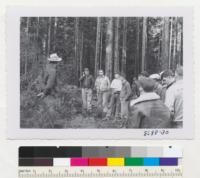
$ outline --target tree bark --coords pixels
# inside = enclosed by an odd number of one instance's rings
[[[48,40],[47,53],[48,57],[50,55],[51,45],[51,22],[52,20],[50,16],[49,18],[48,31]]]
[[[108,76],[111,81],[113,73],[112,67],[113,65],[112,56],[113,58],[112,54],[113,50],[112,52],[113,46],[113,18],[111,17],[108,18],[107,26],[107,30],[106,34],[107,32],[106,41],[106,64],[105,69],[107,77]]]
[[[169,68],[171,68],[171,63],[172,57],[171,59],[172,46],[172,42],[173,28],[173,18],[170,18],[170,31],[169,44],[169,59],[168,57],[169,64]]]
[[[139,59],[140,61],[139,55],[139,51],[140,47],[139,49],[140,45],[140,19],[141,18],[137,17],[137,21],[136,24],[137,22],[136,27],[136,48],[135,59],[135,63],[134,70],[135,68],[134,72],[135,71],[134,73],[136,77],[139,73]]]
[[[28,16],[27,18],[26,31],[26,35],[27,49],[25,51],[25,62],[24,69],[25,79],[27,79],[27,74],[28,60],[28,51],[27,51],[29,43],[29,26],[30,20]]]
[[[147,70],[146,69],[146,52],[147,38],[147,17],[143,17],[143,24],[142,39],[142,54],[141,67],[141,71]]]
[[[115,26],[115,39],[114,54],[114,70],[115,72],[119,72],[119,17],[116,17]]]
[[[79,68],[80,72],[80,76],[82,74],[83,70],[83,39],[84,41],[83,31],[81,34],[81,42],[80,55],[80,66],[79,64],[80,70]]]
[[[162,65],[162,70],[169,69],[169,59],[168,61],[169,57],[169,17],[165,17],[164,20],[162,34],[162,49],[161,53]]]
[[[74,63],[75,61],[76,74],[77,76],[76,77],[78,82],[79,76],[79,57],[78,53],[79,55],[79,50],[78,45],[79,47],[78,43],[79,45],[79,19],[77,16],[75,19],[75,59]]]
[[[126,76],[126,55],[127,55],[126,51],[127,47],[126,48],[127,38],[127,22],[126,17],[124,17],[123,22],[123,37],[122,52],[122,71],[121,71],[124,76]]]
[[[95,58],[95,76],[96,78],[99,68],[99,59],[100,55],[99,57],[100,51],[100,45],[101,31],[100,33],[101,29],[101,19],[99,16],[97,19],[97,24],[96,39],[96,43]]]
[[[54,42],[53,49],[55,53],[56,50],[56,41],[57,27],[57,17],[55,17],[54,22],[54,38],[53,36],[54,40]]]

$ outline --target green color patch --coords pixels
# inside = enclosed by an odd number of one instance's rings
[[[143,166],[144,165],[144,161],[143,158],[125,158],[125,166]]]

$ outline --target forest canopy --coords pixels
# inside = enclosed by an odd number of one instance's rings
[[[175,70],[177,65],[182,65],[183,61],[182,51],[183,49],[183,17],[21,17],[20,52],[20,75],[25,80],[34,80],[46,62],[46,58],[55,51],[64,61],[59,66],[59,74],[62,81],[71,84],[78,85],[78,79],[82,73],[84,67],[88,67],[95,77],[98,69],[103,69],[108,77],[112,80],[115,70],[124,73],[130,82],[133,77],[137,77],[138,73],[145,70],[151,73],[158,73],[165,69],[170,69]]]

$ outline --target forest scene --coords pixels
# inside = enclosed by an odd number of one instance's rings
[[[132,86],[133,77],[137,79],[139,74],[145,70],[149,74],[159,74],[163,71],[169,69],[174,72],[178,66],[183,66],[183,17],[21,17],[20,20],[20,128],[122,128],[124,125],[124,119],[104,119],[106,116],[99,115],[97,104],[98,100],[97,91],[92,88],[91,105],[90,113],[84,113],[83,109],[81,76],[84,75],[85,67],[95,81],[98,76],[99,70],[102,70],[111,82],[114,78],[116,73],[120,73]],[[40,95],[43,90],[43,81],[47,64],[51,54],[55,54],[63,60],[56,63],[56,92],[53,94]]]

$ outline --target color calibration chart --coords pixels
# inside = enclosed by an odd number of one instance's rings
[[[21,178],[92,178],[98,177],[99,178],[109,178],[118,177],[123,178],[127,177],[140,178],[182,178],[182,149],[178,147],[174,147],[170,146],[166,147],[72,147],[19,147],[19,158],[18,177]]]

